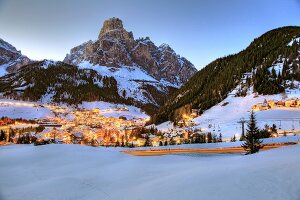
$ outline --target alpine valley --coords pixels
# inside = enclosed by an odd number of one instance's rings
[[[0,0],[0,22],[1,26],[0,53],[0,200],[226,200],[300,200],[300,0],[279,1],[265,0],[231,1],[178,1],[98,0],[90,1],[78,0],[74,1]]]
[[[179,55],[167,44],[156,46],[148,37],[135,39],[132,32],[126,31],[121,20],[117,18],[110,18],[104,22],[98,37],[95,41],[89,41],[71,49],[62,61],[43,60],[39,61],[30,60],[14,47],[3,40],[0,40],[0,94],[5,99],[10,99],[75,107],[94,102],[106,102],[112,105],[125,105],[139,108],[152,118],[146,123],[161,133],[174,131],[180,135],[182,127],[192,127],[196,130],[214,132],[217,126],[220,132],[228,139],[233,135],[240,136],[240,130],[234,127],[241,118],[246,118],[249,111],[254,109],[265,101],[283,101],[299,97],[300,73],[299,61],[300,57],[300,27],[292,26],[275,29],[270,31],[255,39],[247,48],[236,54],[217,59],[198,72],[192,63]],[[278,124],[283,115],[293,115],[290,110],[287,114],[278,111],[277,115],[269,113],[271,119],[266,119],[265,113],[261,117],[261,128],[266,124]],[[294,121],[297,117],[283,125],[287,129],[295,129]],[[226,112],[231,113],[229,118],[221,115]],[[292,104],[297,107],[297,99]]]

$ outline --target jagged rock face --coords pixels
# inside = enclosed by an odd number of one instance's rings
[[[66,57],[64,61],[67,63],[77,65],[85,60],[95,64],[112,67],[131,66],[138,66],[158,80],[163,79],[179,86],[187,81],[197,70],[188,60],[176,54],[172,48],[165,44],[158,47],[147,37],[145,38],[135,40],[133,36],[132,32],[128,32],[124,29],[122,21],[116,17],[105,21],[99,35],[97,40],[93,42],[89,41],[72,49]]]
[[[111,40],[116,42],[118,41],[125,45],[125,47],[128,47],[128,49],[131,49],[135,43],[134,39],[133,34],[132,32],[128,32],[124,29],[123,24],[121,20],[117,18],[110,18],[112,19],[108,20],[105,21],[98,37],[99,40]]]
[[[19,51],[13,46],[5,41],[1,39],[0,40],[0,68],[2,68],[2,71],[13,72],[17,71],[21,66],[28,64],[32,61],[31,60],[25,56],[20,53],[22,52]]]

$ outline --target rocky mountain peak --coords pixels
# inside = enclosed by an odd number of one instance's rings
[[[112,31],[120,30],[124,30],[123,25],[123,21],[118,18],[112,17],[114,18],[111,18],[105,21],[104,22],[99,35],[99,38],[107,33],[107,32]]]
[[[93,42],[88,42],[71,49],[70,54],[68,54],[64,60],[67,63],[77,65],[82,62],[87,61],[95,65],[99,65],[111,67],[134,66],[138,66],[156,79],[167,81],[175,85],[180,86],[184,83],[197,71],[194,65],[176,53],[169,45],[165,44],[158,47],[151,41],[149,37],[144,38],[134,39],[133,33],[125,30],[122,20],[118,18],[110,18],[104,22],[97,40]]]
[[[17,49],[13,46],[7,42],[0,38],[0,48],[10,51],[15,52],[17,52]]]
[[[132,32],[128,32],[124,29],[122,20],[121,20],[118,18],[113,17],[105,21],[104,22],[98,37],[99,40],[110,39],[114,40],[118,40],[123,41],[121,40],[132,42],[134,40]]]

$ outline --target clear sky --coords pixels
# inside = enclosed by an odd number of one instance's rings
[[[125,27],[128,31],[133,31],[135,38],[149,36],[156,45],[167,43],[178,53],[188,59],[199,69],[215,59],[222,56],[238,52],[247,47],[252,40],[267,31],[278,27],[290,25],[300,25],[300,0],[197,0],[0,0],[0,37],[13,45],[24,54],[33,59],[46,59],[62,60],[71,48],[91,39],[95,40],[105,19],[112,17],[118,17],[122,19]]]

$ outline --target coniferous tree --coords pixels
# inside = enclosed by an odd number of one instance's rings
[[[5,134],[3,130],[1,130],[0,133],[0,141],[6,140],[5,139]]]
[[[222,142],[222,134],[220,133],[219,135],[218,142]]]
[[[245,140],[245,136],[243,132],[239,140],[242,141],[244,141]]]
[[[207,143],[212,143],[212,138],[213,140],[212,135],[209,131],[209,133],[207,133]]]
[[[236,138],[235,133],[234,135],[231,139],[230,141],[232,142],[236,142]]]
[[[219,142],[218,141],[218,139],[216,134],[214,134],[213,133],[212,138],[213,143]]]
[[[277,133],[277,128],[276,124],[273,124],[271,130],[272,128],[272,133]]]
[[[251,154],[256,153],[262,148],[261,144],[262,142],[259,138],[259,130],[257,126],[255,116],[253,111],[252,110],[250,117],[250,119],[248,123],[248,127],[247,132],[245,137],[245,141],[242,145],[246,152],[246,154]]]

